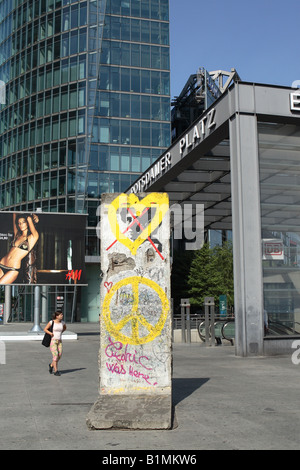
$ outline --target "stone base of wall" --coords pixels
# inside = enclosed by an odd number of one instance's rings
[[[87,427],[92,430],[109,429],[145,429],[163,429],[167,430],[172,428],[172,400],[171,395],[159,395],[155,396],[139,395],[118,395],[117,396],[107,395],[100,396],[91,409],[87,417]]]

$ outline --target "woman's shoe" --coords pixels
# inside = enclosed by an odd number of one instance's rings
[[[56,376],[61,376],[61,373],[58,371],[53,374]]]
[[[50,363],[49,366],[49,373],[52,374],[53,372],[53,365],[52,367]]]

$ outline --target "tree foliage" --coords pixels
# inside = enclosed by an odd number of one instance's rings
[[[227,295],[227,301],[229,309],[233,306],[234,302],[233,264],[233,259],[232,244],[229,241],[222,246],[217,246],[211,249],[208,244],[204,244],[202,248],[195,253],[191,266],[188,278],[189,294],[191,303],[201,306],[203,305],[205,297],[214,297],[216,306],[219,306],[219,295]]]

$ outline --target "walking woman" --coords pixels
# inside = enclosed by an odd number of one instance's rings
[[[52,336],[50,346],[50,350],[52,354],[52,362],[49,366],[49,373],[52,374],[54,369],[54,375],[59,376],[61,375],[58,369],[58,362],[61,358],[62,354],[62,334],[66,329],[66,325],[63,321],[63,312],[56,311],[53,315],[53,320],[48,323],[44,329],[45,332]],[[53,322],[53,332],[49,331],[49,330]]]

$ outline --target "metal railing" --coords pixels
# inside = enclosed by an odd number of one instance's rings
[[[203,305],[204,307],[204,314],[198,315],[191,315],[190,310],[190,304],[189,299],[181,299],[181,312],[180,317],[173,317],[173,330],[181,330],[181,341],[189,343],[191,342],[191,330],[197,330],[200,338],[204,342],[206,346],[215,346],[215,344],[222,344],[222,340],[228,340],[232,345],[235,337],[235,327],[234,318],[215,314],[215,305],[213,297],[206,297]]]
[[[224,319],[215,321],[214,326],[210,325],[208,333],[209,337],[209,345],[212,346],[214,345],[213,342],[215,340],[217,344],[222,344],[222,340],[228,340],[233,346],[235,337],[235,322],[233,318]],[[198,332],[199,336],[202,341],[207,343],[207,335],[205,329],[205,319],[198,325]]]

